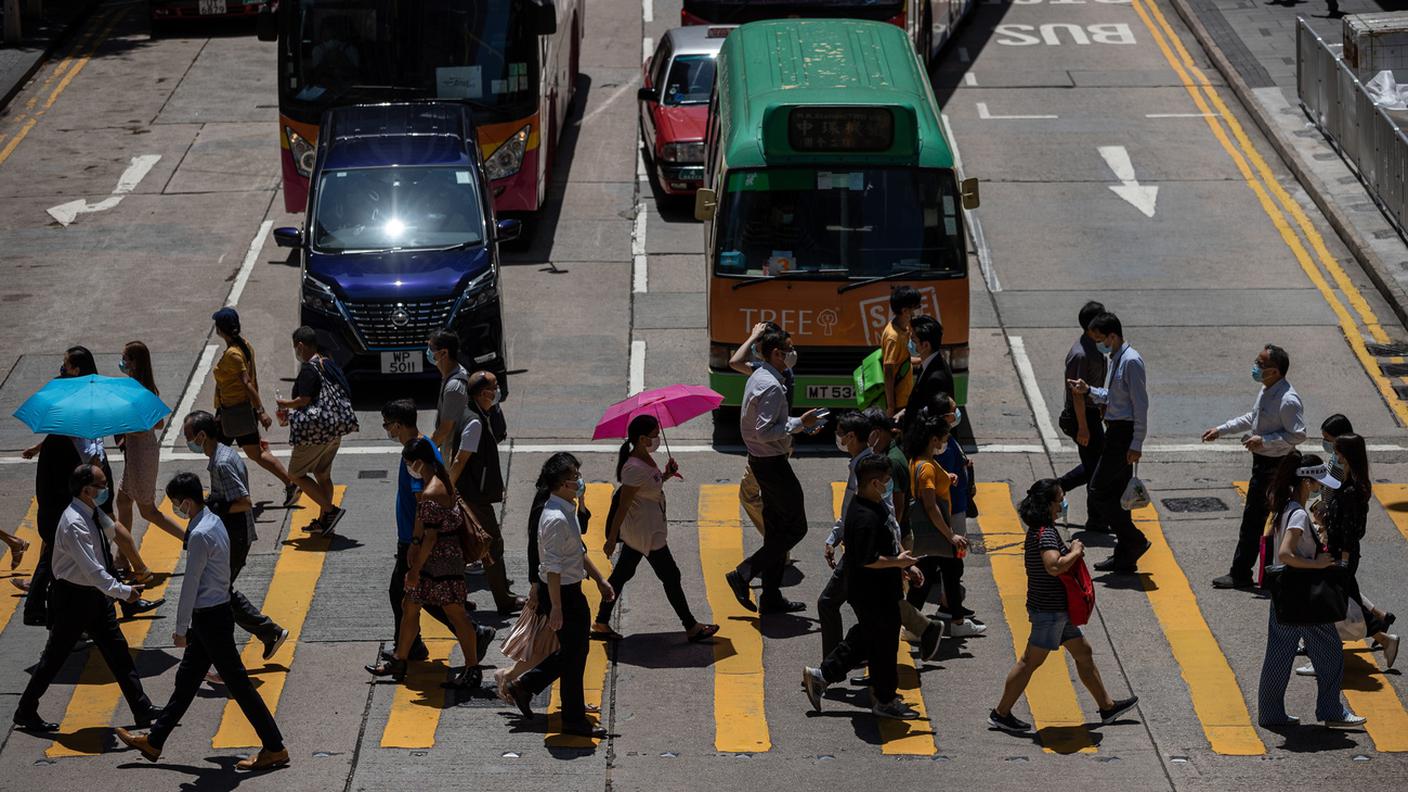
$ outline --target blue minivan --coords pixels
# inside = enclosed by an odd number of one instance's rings
[[[430,334],[445,327],[460,337],[460,362],[470,370],[495,371],[505,394],[507,386],[498,244],[518,237],[521,222],[508,219],[496,222],[469,106],[452,102],[408,102],[348,106],[329,110],[322,119],[304,229],[280,228],[273,232],[278,246],[299,249],[301,256],[301,322],[316,329],[323,352],[333,357],[350,376],[389,378],[428,378],[440,376],[424,355]]]

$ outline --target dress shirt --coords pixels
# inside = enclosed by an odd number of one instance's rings
[[[110,524],[105,515],[101,518],[84,502],[75,498],[61,516],[56,530],[52,559],[52,569],[55,577],[75,585],[91,587],[114,599],[125,600],[132,594],[132,588],[118,581],[113,575],[108,535],[102,522]]]
[[[1303,414],[1303,406],[1298,394],[1286,379],[1282,379],[1270,387],[1263,386],[1250,412],[1228,421],[1217,428],[1218,434],[1231,434],[1250,431],[1263,439],[1263,447],[1255,453],[1270,457],[1281,457],[1287,455],[1299,444],[1305,441],[1307,435]]]
[[[191,521],[192,528],[188,531],[186,545],[187,557],[174,633],[184,635],[188,631],[194,610],[217,606],[229,602],[230,580],[230,539],[220,518],[204,507]]]
[[[548,500],[543,509],[538,526],[540,563],[540,578],[546,582],[548,573],[559,573],[561,585],[567,585],[581,582],[585,577],[585,547],[583,543],[575,507],[569,502],[553,494]]]
[[[242,498],[250,497],[247,469],[238,452],[230,446],[217,442],[215,449],[207,468],[210,475],[210,498],[231,504]],[[249,520],[249,539],[251,543],[258,539],[254,526],[254,520]]]
[[[783,376],[769,363],[760,363],[748,379],[743,397],[740,424],[741,433],[748,454],[758,457],[788,456],[792,447],[791,435],[801,430],[802,424],[800,418],[789,417],[787,394],[783,384]]]
[[[1148,399],[1145,364],[1140,354],[1125,342],[1114,355],[1107,370],[1105,387],[1090,387],[1090,394],[1096,403],[1106,406],[1104,417],[1106,421],[1132,421],[1134,425],[1130,450],[1140,451],[1147,432]]]

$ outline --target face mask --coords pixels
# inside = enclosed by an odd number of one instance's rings
[[[961,408],[955,408],[955,411],[950,415],[954,416],[948,420],[950,427],[955,427],[962,421],[962,413]]]
[[[645,446],[648,451],[653,453],[661,446],[661,437],[648,437],[646,440]]]
[[[786,352],[784,359],[784,367],[788,369],[794,369],[798,361],[798,352],[794,349]]]
[[[409,476],[414,480],[418,481],[422,480],[422,476],[413,469],[408,466],[407,469]]]
[[[97,506],[101,506],[107,503],[109,496],[109,491],[105,488],[98,491],[97,495],[94,497],[94,501]]]
[[[838,450],[849,454],[849,450],[842,436],[837,435],[835,439],[835,443]]]
[[[394,431],[387,429],[386,432],[386,436],[388,440],[396,441],[398,439]]]
[[[432,366],[437,365],[436,354],[434,350],[427,348],[425,353],[428,361]]]
[[[1263,370],[1260,365],[1254,363],[1251,368],[1251,375],[1253,380],[1259,383],[1262,382],[1263,374]]]
[[[1063,499],[1060,506],[1061,518],[1064,523],[1067,520],[1069,503],[1068,505],[1068,499],[1063,497]]]
[[[916,344],[912,339],[908,343],[908,350],[911,357],[919,357],[919,352]]]
[[[586,483],[580,476],[576,483],[576,498],[580,501],[584,497],[586,490]]]
[[[187,440],[186,443],[188,450],[193,453],[200,454],[204,454],[204,449],[200,444],[193,440]]]
[[[128,373],[129,369],[126,359],[120,359],[118,366],[120,372],[124,373]]]
[[[1106,342],[1101,341],[1096,343],[1096,347],[1100,354],[1107,356],[1111,354],[1112,348]]]
[[[1332,465],[1335,464],[1335,449],[1333,443],[1322,439],[1322,449],[1330,460]]]
[[[492,397],[489,409],[491,409],[499,404],[501,400],[501,392],[496,388],[492,392]]]
[[[887,481],[883,496],[884,500],[889,501],[892,499],[894,491],[894,483],[893,478]]]
[[[174,513],[179,517],[187,520],[191,519],[191,514],[186,510],[184,503],[173,506]]]

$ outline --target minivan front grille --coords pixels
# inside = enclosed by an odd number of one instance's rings
[[[433,332],[446,327],[456,301],[454,297],[422,301],[380,302],[345,302],[344,306],[357,332],[369,348],[423,346]]]

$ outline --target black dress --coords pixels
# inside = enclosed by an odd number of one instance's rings
[[[1337,560],[1343,553],[1348,553],[1348,573],[1345,583],[1347,595],[1360,606],[1365,618],[1367,634],[1372,635],[1384,631],[1387,627],[1365,607],[1357,580],[1357,571],[1361,557],[1361,543],[1366,531],[1370,492],[1363,485],[1349,480],[1340,489],[1330,491],[1325,500],[1326,507],[1325,516],[1327,550]]]

